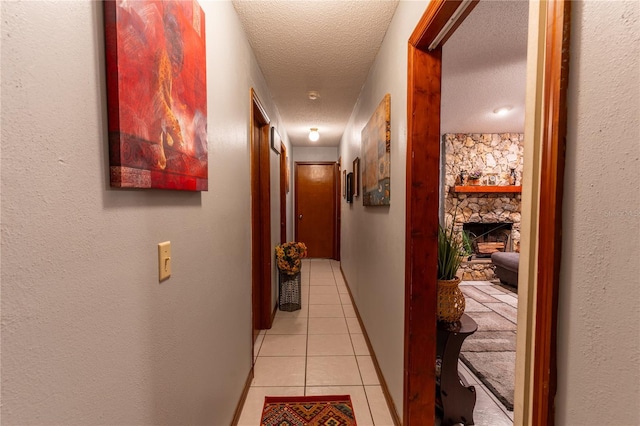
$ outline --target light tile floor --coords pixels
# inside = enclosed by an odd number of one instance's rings
[[[260,333],[255,345],[255,357],[254,378],[248,393],[238,425],[243,426],[259,426],[265,396],[350,394],[358,426],[394,426],[368,349],[340,271],[339,262],[321,259],[304,259],[302,269],[302,309],[294,312],[278,311],[272,328]],[[512,421],[491,394],[461,362],[460,371],[470,384],[476,385],[477,399],[475,414],[476,425],[498,426],[512,425]]]

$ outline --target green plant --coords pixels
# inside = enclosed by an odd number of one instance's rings
[[[463,231],[461,235],[462,235],[462,241],[463,255],[466,256],[471,256],[473,253],[472,239],[469,233],[469,231]]]
[[[465,255],[465,249],[463,239],[454,234],[453,224],[449,230],[448,230],[439,225],[438,236],[438,280],[451,280],[456,278],[456,274],[463,260],[463,256]]]

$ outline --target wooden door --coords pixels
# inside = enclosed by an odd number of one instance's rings
[[[315,258],[335,258],[336,214],[336,163],[302,163],[296,162],[295,167],[295,207],[296,241],[304,242],[308,249],[308,256]]]

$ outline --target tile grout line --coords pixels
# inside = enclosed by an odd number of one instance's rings
[[[360,368],[360,364],[354,343],[352,335],[347,324],[347,329],[352,348],[357,366],[362,388],[371,420],[373,426],[375,426],[375,421],[371,407],[371,403],[369,399],[364,382],[362,375],[362,369]],[[340,298],[342,310],[343,312],[345,323],[347,322],[347,318],[344,309],[344,305],[341,298]],[[335,279],[335,270],[334,272],[334,281]],[[336,290],[337,288],[337,280],[336,282]],[[369,352],[368,347],[366,352]],[[332,272],[333,270],[333,264],[332,266]],[[370,352],[368,355],[371,356]]]

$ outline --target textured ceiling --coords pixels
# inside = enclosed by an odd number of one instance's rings
[[[232,0],[279,111],[291,143],[295,146],[337,146],[397,6],[397,1],[270,0],[266,1]],[[524,112],[528,2],[524,0],[503,0],[499,1],[481,1],[443,47],[442,104],[442,133],[469,132],[522,132],[524,127]],[[310,127],[317,127],[321,134],[320,141],[313,143],[307,139]],[[513,107],[507,115],[499,116],[493,113],[494,109],[506,105]],[[308,99],[308,91],[318,91],[321,97],[314,101]]]
[[[397,1],[250,1],[234,0],[233,3],[242,23],[279,111],[291,143],[298,146],[337,146],[339,142],[371,65],[377,53],[397,5]],[[312,144],[307,140],[310,127],[317,127],[321,135],[320,140]],[[308,98],[308,91],[318,91],[321,97],[313,102]]]
[[[524,111],[526,76],[526,57],[528,25],[528,1],[481,1],[449,39],[443,47],[442,91],[441,110],[441,133],[483,133],[524,132]],[[498,115],[493,112],[497,108],[508,105],[513,108],[505,115]]]

